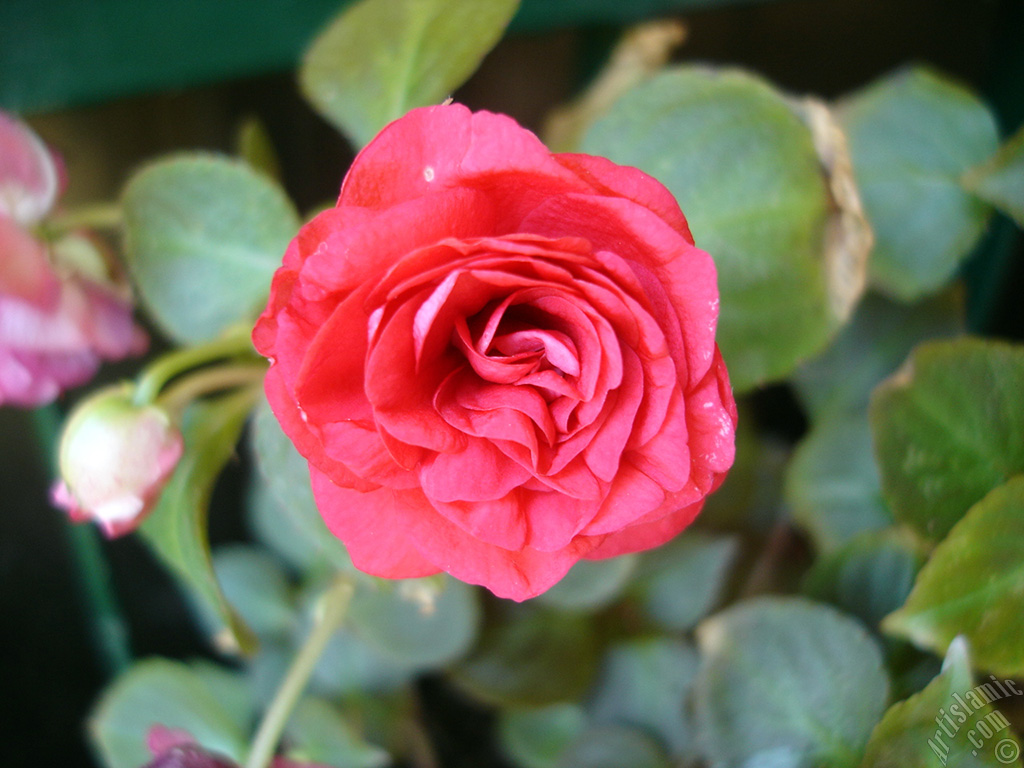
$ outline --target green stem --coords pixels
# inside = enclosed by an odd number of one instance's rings
[[[351,577],[341,573],[325,593],[319,606],[313,628],[285,676],[257,731],[245,768],[266,768],[272,760],[281,736],[317,662],[331,637],[344,620],[354,589]]]
[[[184,348],[162,356],[147,368],[138,379],[135,397],[135,402],[140,405],[148,404],[154,401],[164,385],[176,376],[188,370],[220,358],[231,357],[252,351],[249,329],[239,329],[203,345]]]
[[[66,525],[75,562],[81,578],[81,591],[91,625],[90,630],[94,644],[98,650],[104,671],[112,678],[132,664],[132,657],[127,628],[111,585],[109,568],[103,551],[99,533],[95,526],[74,524],[69,521]]]
[[[113,201],[107,203],[95,203],[59,213],[52,218],[50,223],[54,228],[65,231],[81,228],[102,229],[117,229],[123,224],[123,212],[121,204]]]
[[[198,398],[214,392],[261,382],[266,374],[267,366],[264,362],[232,364],[203,369],[185,377],[172,385],[158,398],[157,403],[175,418],[192,402]]]
[[[112,676],[126,668],[132,659],[126,626],[110,580],[110,573],[101,545],[98,532],[91,526],[77,525],[65,520],[65,525],[74,568],[78,575],[76,582],[91,637],[105,672]],[[46,461],[48,472],[52,475],[57,472],[56,462],[61,420],[61,416],[56,406],[50,405],[34,410],[33,421],[38,443]]]

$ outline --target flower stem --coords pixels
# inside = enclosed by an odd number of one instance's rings
[[[85,603],[93,641],[98,650],[104,671],[112,677],[124,670],[131,664],[132,659],[127,630],[111,585],[109,568],[102,549],[99,531],[93,525],[78,525],[68,521],[66,525],[76,566],[82,579],[80,587]]]
[[[285,676],[258,728],[245,768],[267,768],[274,755],[278,742],[316,664],[331,637],[344,620],[354,589],[351,576],[340,573],[321,599],[313,628]]]
[[[104,671],[111,677],[126,668],[132,659],[127,630],[118,602],[110,582],[110,573],[101,545],[98,532],[91,526],[80,526],[64,520],[74,568],[78,575],[78,589],[90,635]],[[35,410],[32,415],[37,441],[51,476],[57,472],[56,463],[61,416],[56,406],[51,404]]]
[[[95,203],[59,213],[53,217],[51,224],[57,228],[66,231],[80,228],[103,229],[117,229],[123,224],[123,211],[119,202],[108,202],[106,203]]]
[[[267,366],[262,362],[230,364],[201,370],[185,377],[168,388],[158,399],[158,404],[166,411],[176,416],[193,401],[202,396],[218,391],[261,382],[266,374]]]
[[[220,358],[231,357],[252,351],[248,328],[236,330],[203,345],[184,348],[162,356],[147,368],[138,379],[135,400],[138,405],[148,404],[154,401],[164,385],[176,376],[188,370]]]

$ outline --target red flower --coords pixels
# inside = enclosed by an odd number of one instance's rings
[[[269,305],[254,330],[255,345],[272,363],[266,382],[268,398],[286,432],[310,463],[314,493],[327,526],[346,544],[356,566],[372,574],[400,579],[443,571],[519,601],[547,590],[580,558],[601,558],[660,545],[687,527],[733,462],[736,413],[726,370],[714,341],[719,299],[712,259],[694,246],[686,221],[668,190],[646,174],[594,156],[550,153],[535,136],[504,116],[449,105],[415,110],[383,130],[357,157],[343,184],[338,204],[306,225],[292,242],[273,281]]]

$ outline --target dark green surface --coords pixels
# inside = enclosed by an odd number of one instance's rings
[[[43,111],[157,90],[186,87],[291,68],[314,35],[349,0],[81,0],[1,0],[0,5],[0,108],[22,112]],[[521,32],[585,24],[624,23],[672,11],[736,4],[735,0],[525,0],[512,28]]]

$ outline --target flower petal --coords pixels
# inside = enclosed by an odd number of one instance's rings
[[[311,483],[315,499],[326,524],[333,534],[344,542],[354,565],[366,573],[386,578],[400,579],[420,577],[438,573],[441,569],[424,558],[413,544],[408,529],[398,523],[399,517],[396,510],[408,503],[406,497],[415,495],[407,492],[382,489],[365,493],[337,486],[325,474],[311,467]]]

